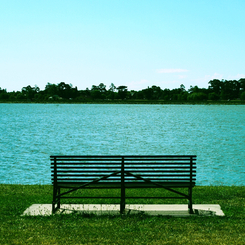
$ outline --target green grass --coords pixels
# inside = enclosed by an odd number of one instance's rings
[[[77,213],[66,215],[55,215],[44,217],[39,216],[35,217],[21,216],[25,209],[31,205],[37,203],[51,203],[52,197],[52,186],[4,185],[0,185],[0,244],[206,244],[245,244],[245,187],[195,187],[193,190],[193,199],[195,204],[220,204],[222,209],[225,214],[225,217],[210,216],[212,217],[195,216],[180,218],[174,217],[154,216],[140,215],[118,216],[107,216],[84,215]],[[87,203],[97,203],[104,200],[93,199],[84,201]],[[180,200],[172,200],[167,203],[184,203]],[[158,200],[146,200],[145,203],[156,203]],[[139,203],[139,200],[130,200],[131,203]],[[158,195],[157,190],[153,189],[154,194]],[[90,193],[96,195],[96,189]],[[157,202],[160,203],[167,202],[163,200]],[[105,202],[112,202],[114,201],[108,200]],[[143,194],[146,190],[142,190]]]

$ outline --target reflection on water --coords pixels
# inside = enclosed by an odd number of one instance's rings
[[[197,185],[245,185],[245,106],[217,105],[97,105],[15,104],[0,104],[0,128],[1,132],[0,151],[1,166],[0,171],[0,183],[40,184],[50,184],[50,165],[49,156],[56,154],[80,154],[91,155],[96,154],[100,155],[127,154],[197,154]]]

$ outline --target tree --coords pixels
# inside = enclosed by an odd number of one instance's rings
[[[239,81],[240,87],[240,98],[243,100],[245,100],[245,78],[241,78]]]
[[[56,95],[57,97],[58,95],[58,86],[55,84],[48,83],[45,87],[45,91],[44,89],[46,95],[49,97],[53,96],[52,97]]]
[[[91,91],[91,95],[93,99],[104,99],[106,98],[106,94],[107,90],[106,89],[106,85],[102,83],[101,82],[98,86],[94,85],[92,85]]]
[[[222,87],[222,82],[220,81],[221,80],[216,79],[212,80],[208,82],[208,83],[211,85],[207,88],[218,95],[220,95]]]
[[[106,89],[106,85],[105,85],[102,83],[100,83],[98,87],[98,88],[101,93],[105,93],[107,90]]]
[[[218,95],[214,92],[208,94],[208,99],[211,100],[218,100],[220,98],[219,95]]]
[[[245,100],[245,93],[244,91],[241,95],[241,100]]]
[[[166,89],[166,88],[162,91],[162,95],[163,99],[169,101],[167,100],[171,100],[171,93],[170,89]]]
[[[3,99],[4,100],[9,98],[9,96],[6,90],[7,89],[1,89],[1,86],[0,88],[0,99]]]
[[[99,87],[95,85],[92,85],[91,90],[92,91],[97,91],[95,90],[99,91]]]
[[[207,100],[207,95],[205,93],[201,92],[193,92],[195,93],[191,93],[187,98],[188,100],[193,101],[200,101]]]
[[[176,100],[180,101],[187,100],[187,96],[189,95],[187,91],[186,92],[185,87],[182,83],[180,86],[180,88],[174,89],[172,90],[170,94],[171,94],[171,100]],[[199,89],[196,85],[193,89],[192,85],[189,90],[192,94],[193,91],[198,91]]]
[[[182,83],[180,86],[180,90],[183,92],[187,91],[185,89],[185,87]]]
[[[200,90],[198,86],[193,86],[195,87],[191,86],[189,87],[191,88],[187,91],[190,93],[195,93],[200,92]]]
[[[241,78],[239,81],[240,85],[240,89],[241,91],[245,91],[245,78]]]
[[[111,84],[108,91],[107,92],[107,98],[113,100],[114,100],[116,93],[115,94],[116,87],[112,82]]]
[[[126,99],[127,95],[127,86],[121,85],[123,86],[119,86],[117,89],[118,91],[118,95],[120,99]]]
[[[76,86],[74,89],[72,84],[67,84],[63,82],[62,82],[58,84],[57,88],[58,92],[58,96],[59,96],[66,99],[71,99],[75,98],[78,94],[77,88]]]
[[[143,99],[152,100],[153,98],[153,89],[149,87],[147,89],[143,89],[142,91],[143,95]]]
[[[109,89],[109,91],[114,92],[115,92],[116,88],[116,87],[112,82]]]
[[[153,95],[152,93],[152,98],[153,100],[157,100],[161,99],[162,95],[162,91],[163,92],[161,88],[158,86],[154,85],[151,87],[152,91]]]
[[[64,82],[60,82],[62,83],[56,84],[58,85],[49,83],[45,86],[44,94],[46,94],[46,97],[50,98],[51,97],[54,99],[58,98],[62,99],[60,98],[68,99],[72,99],[76,98],[79,94],[77,87],[73,88],[72,84],[67,84]]]
[[[35,94],[37,94],[40,90],[40,88],[35,85],[35,87],[31,87],[29,84],[27,87],[23,87],[22,89],[22,93],[24,97],[25,95],[25,98],[32,100],[34,99]]]

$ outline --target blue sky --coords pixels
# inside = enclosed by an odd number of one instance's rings
[[[149,1],[141,0],[47,0],[0,0],[0,87],[12,91],[17,91],[28,85],[34,86],[38,85],[43,90],[48,82],[56,84],[62,82],[84,89],[103,83],[109,87],[112,82],[117,86],[126,85],[129,90],[140,90],[153,85],[171,89],[177,88],[183,83],[188,90],[191,85],[207,88],[209,81],[216,78],[225,80],[245,78],[245,17],[244,13],[245,5],[245,0],[191,0],[153,0]]]

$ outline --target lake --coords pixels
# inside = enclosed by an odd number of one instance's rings
[[[60,104],[0,104],[0,130],[1,134],[0,147],[0,183],[13,184],[51,184],[50,161],[48,156],[57,154],[98,155],[121,155],[131,154],[136,155],[140,154],[165,155],[186,154],[197,155],[197,185],[234,185],[238,186],[245,185],[245,105],[142,105]]]

